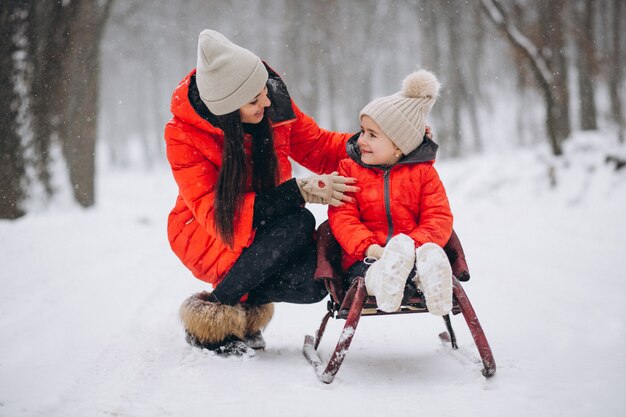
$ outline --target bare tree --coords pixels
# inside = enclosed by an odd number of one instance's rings
[[[94,2],[86,0],[68,2],[31,2],[28,14],[29,63],[33,66],[31,92],[35,160],[40,180],[49,195],[53,194],[50,178],[49,163],[50,148],[53,140],[59,140],[69,171],[70,180],[75,200],[84,207],[94,205],[95,147],[99,76],[99,45],[104,26],[113,0]]]
[[[611,112],[614,120],[618,127],[618,135],[619,139],[623,144],[626,125],[623,113],[622,101],[620,94],[620,90],[623,77],[623,62],[624,58],[622,48],[622,32],[624,13],[625,8],[623,4],[622,0],[613,0],[613,7],[612,37],[611,70],[609,73],[609,88],[611,104]]]
[[[324,127],[345,130],[356,128],[358,110],[375,96],[386,95],[398,90],[401,79],[418,65],[434,70],[444,86],[440,103],[433,110],[431,121],[444,155],[470,148],[480,151],[485,130],[479,127],[502,108],[502,103],[519,106],[517,113],[518,124],[491,123],[493,134],[505,134],[511,144],[534,144],[548,136],[555,153],[560,153],[561,142],[570,134],[569,91],[565,82],[568,72],[577,67],[574,36],[568,44],[562,40],[574,25],[571,1],[514,0],[510,2],[485,0],[515,31],[514,40],[523,37],[518,46],[505,36],[489,35],[490,15],[479,2],[452,0],[408,0],[401,2],[382,2],[373,0],[317,1],[268,0],[262,4],[243,0],[222,1],[187,0],[185,8],[174,2],[142,0],[116,0],[115,11],[106,35],[103,55],[106,72],[102,117],[108,122],[99,135],[122,166],[136,162],[130,146],[141,145],[144,165],[162,156],[162,127],[169,116],[168,105],[173,87],[194,66],[197,32],[207,27],[217,30],[256,53],[282,74],[296,103]],[[593,2],[593,37],[597,68],[579,73],[591,75],[596,89],[601,85],[613,94],[613,107],[618,108],[624,93],[620,62],[623,57],[624,34],[619,32],[624,15],[623,1]],[[580,4],[589,4],[589,0],[575,0]],[[604,101],[595,101],[599,111]],[[542,96],[539,104],[536,98],[537,92]],[[495,4],[504,6],[501,13]],[[614,109],[615,118],[622,112]],[[583,109],[586,116],[594,113]]]
[[[286,77],[290,91],[304,111],[314,114],[317,109],[319,99],[317,66],[315,64],[315,59],[319,54],[320,45],[317,39],[318,35],[313,28],[307,27],[310,23],[306,16],[312,15],[310,10],[312,2],[301,2],[287,1],[285,6],[286,20],[286,33],[285,40],[287,45],[285,50],[290,58],[283,63],[283,71],[286,71]]]
[[[489,18],[504,34],[511,45],[524,56],[532,71],[544,95],[546,106],[546,127],[552,151],[556,155],[562,155],[562,143],[570,135],[569,100],[569,90],[567,84],[567,68],[561,11],[563,7],[563,0],[558,0],[542,3],[540,29],[545,45],[536,45],[528,36],[524,35],[512,21],[509,15],[497,0],[480,0],[483,8]]]
[[[597,129],[597,113],[594,96],[594,87],[593,78],[596,72],[595,45],[593,32],[594,32],[593,24],[595,16],[595,9],[593,6],[593,0],[577,0],[572,9],[573,13],[574,29],[576,47],[576,58],[577,74],[580,103],[580,121],[582,130],[593,130]]]
[[[464,146],[468,141],[468,137],[473,136],[475,150],[480,150],[483,145],[479,128],[477,90],[479,83],[481,65],[479,54],[482,43],[482,28],[478,27],[476,20],[480,16],[477,7],[471,4],[449,0],[442,2],[431,0],[423,0],[415,4],[420,22],[421,34],[425,40],[420,47],[427,50],[427,66],[434,70],[443,82],[442,100],[446,103],[444,107],[436,107],[434,111],[444,123],[437,127],[437,137],[441,139],[442,147],[453,157],[460,156]]]
[[[0,7],[0,83],[3,87],[0,91],[0,124],[3,128],[0,140],[0,219],[14,219],[24,214],[21,204],[25,196],[24,182],[26,177],[23,141],[19,131],[24,122],[20,117],[25,111],[21,96],[25,95],[23,82],[27,69],[25,65],[25,23],[28,7],[28,1],[22,0],[3,1]]]
[[[461,66],[463,65],[461,57],[462,37],[463,37],[458,5],[456,7],[446,7],[445,12],[446,24],[445,26],[448,32],[449,65],[446,66],[447,84],[445,91],[448,98],[447,103],[450,109],[450,115],[449,122],[451,125],[449,131],[449,136],[451,140],[450,147],[450,155],[457,158],[461,152],[462,129],[461,114],[462,109],[466,95],[462,70]]]
[[[67,55],[63,61],[63,84],[66,101],[60,132],[63,153],[69,169],[69,174],[75,200],[85,208],[95,204],[95,162],[96,124],[98,111],[100,70],[99,63],[99,53],[103,30],[109,14],[112,0],[95,2],[84,0],[71,2],[67,7],[72,8],[69,12],[71,19],[68,23]]]
[[[360,7],[355,10],[342,2],[344,10],[343,16],[351,36],[343,40],[339,51],[344,61],[338,60],[335,71],[342,76],[340,84],[347,87],[347,91],[344,92],[343,97],[339,97],[338,104],[343,106],[349,119],[346,129],[359,129],[358,113],[373,97],[374,74],[372,60],[378,58],[378,55],[365,54],[361,48],[350,47],[354,44],[361,45],[370,45],[373,41],[370,30],[374,26],[379,13],[377,2],[370,0],[358,2]]]
[[[479,152],[483,150],[483,141],[478,114],[480,101],[481,80],[483,71],[483,63],[481,58],[484,54],[485,38],[483,27],[484,21],[480,12],[480,7],[475,4],[471,4],[471,9],[467,15],[472,16],[471,29],[471,35],[472,49],[469,55],[468,60],[469,67],[467,71],[469,76],[465,84],[465,99],[471,122],[474,139],[474,149]]]

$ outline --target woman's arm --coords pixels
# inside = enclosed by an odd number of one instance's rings
[[[290,142],[290,156],[296,161],[313,172],[320,174],[327,174],[338,170],[339,161],[347,157],[346,148],[346,143],[353,134],[347,133],[343,133],[331,132],[320,128],[313,119],[302,112],[292,100],[292,106],[297,120],[292,124]]]

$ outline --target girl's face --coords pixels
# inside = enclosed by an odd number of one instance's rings
[[[270,106],[271,102],[268,97],[268,92],[267,87],[264,87],[262,91],[249,103],[246,104],[239,109],[240,118],[242,123],[246,123],[255,124],[259,123],[263,119],[264,113],[265,108]]]
[[[374,120],[368,116],[364,115],[361,119],[361,133],[358,139],[357,143],[360,149],[362,162],[369,165],[393,165],[402,157],[402,153],[382,130]]]

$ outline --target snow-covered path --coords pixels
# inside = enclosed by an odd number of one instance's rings
[[[481,177],[490,177],[488,159],[438,164],[452,202],[456,228],[466,250],[473,279],[464,285],[490,342],[499,369],[493,379],[483,379],[478,355],[461,316],[452,318],[461,348],[455,353],[441,343],[436,335],[444,329],[441,319],[425,315],[363,318],[349,353],[333,385],[320,384],[301,353],[303,337],[316,329],[325,310],[325,302],[308,306],[280,304],[265,334],[269,347],[252,359],[224,359],[186,345],[177,316],[178,305],[191,293],[207,287],[193,278],[170,252],[165,235],[165,220],[176,191],[165,167],[158,174],[108,173],[99,182],[99,207],[85,211],[74,209],[30,216],[14,222],[0,221],[0,416],[212,416],[225,415],[286,416],[359,415],[394,416],[410,413],[426,416],[623,416],[626,405],[624,376],[626,372],[626,308],[622,300],[626,288],[625,225],[626,199],[614,196],[625,191],[623,173],[617,189],[571,205],[564,198],[532,195],[522,186],[511,185],[509,194],[498,188],[489,199]],[[325,359],[331,351],[343,322],[331,321],[320,349]],[[318,220],[324,217],[323,210],[315,209]]]

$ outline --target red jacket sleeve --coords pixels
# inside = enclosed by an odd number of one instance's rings
[[[427,169],[423,172],[420,201],[419,225],[409,236],[415,241],[416,247],[428,242],[432,242],[437,244],[443,248],[449,239],[452,232],[453,218],[446,192],[436,170],[432,165],[428,165]]]
[[[315,173],[322,174],[330,173],[338,169],[339,161],[347,157],[346,148],[346,143],[353,134],[332,132],[321,129],[312,118],[303,113],[292,100],[292,106],[296,116],[296,120],[292,126],[290,141],[290,155],[294,160]]]
[[[167,146],[166,153],[176,182],[179,188],[179,193],[195,218],[204,229],[212,236],[219,240],[214,219],[214,210],[216,187],[219,171],[218,167],[203,155],[199,151],[194,145],[190,134],[172,124],[167,124],[165,132]],[[252,233],[252,222],[255,193],[245,193],[242,207],[235,219],[234,230],[235,230],[234,247],[244,247],[248,246]],[[216,147],[216,155],[221,155],[221,151]]]
[[[329,206],[328,214],[329,222],[333,234],[345,252],[349,255],[358,259],[363,259],[365,256],[365,252],[370,245],[377,243],[374,233],[361,222],[360,217],[358,202],[343,202],[343,205],[339,207]],[[340,162],[338,171],[340,175],[351,177],[350,167],[351,161],[347,159]]]

